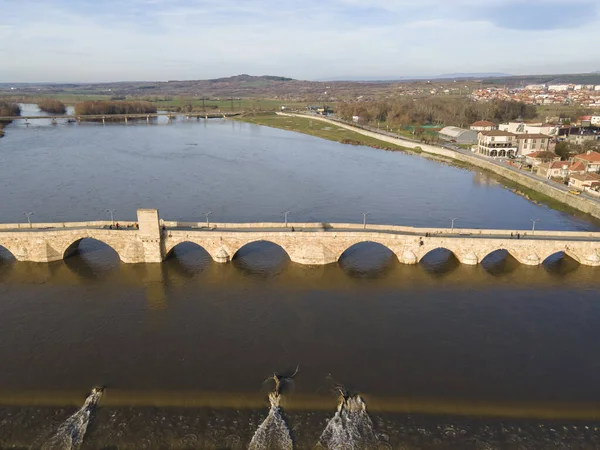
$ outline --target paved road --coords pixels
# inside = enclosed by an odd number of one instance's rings
[[[308,228],[294,227],[294,232],[301,233],[322,232],[335,233],[339,232],[356,233],[376,233],[391,234],[407,236],[417,236],[425,238],[426,229],[413,232],[403,232],[392,230],[386,230],[372,229],[367,225],[367,229],[357,228],[328,228],[314,227]],[[174,231],[198,231],[242,233],[254,233],[291,232],[291,225],[289,227],[251,228],[186,227],[170,227],[166,228],[165,232]],[[541,240],[570,241],[600,241],[600,237],[558,236],[553,235],[551,230],[537,230],[532,235],[530,230],[521,234],[521,240]],[[485,239],[517,239],[513,234],[512,238],[509,230],[506,234],[477,234],[454,232],[445,232],[432,234],[430,237]],[[55,228],[20,228],[0,230],[0,233],[7,232],[54,231],[91,230],[89,229],[108,230],[108,226],[102,227],[77,227],[67,228],[63,227]],[[137,229],[122,227],[118,229],[113,228],[114,231],[133,231]]]

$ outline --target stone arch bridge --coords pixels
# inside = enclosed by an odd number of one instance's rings
[[[241,248],[253,242],[266,241],[279,245],[289,256],[292,262],[309,265],[323,265],[337,262],[345,251],[356,244],[366,242],[381,244],[391,250],[402,264],[416,264],[430,251],[441,248],[450,250],[462,264],[478,264],[488,255],[497,250],[505,250],[523,265],[539,265],[548,257],[557,253],[564,253],[583,265],[600,266],[600,232],[564,232],[501,230],[420,228],[378,225],[336,224],[297,223],[284,225],[280,223],[217,223],[175,222],[159,220],[157,209],[139,209],[137,222],[120,222],[120,229],[110,228],[111,222],[104,221],[94,222],[35,224],[0,224],[0,244],[20,261],[49,262],[64,259],[74,252],[82,239],[90,238],[102,241],[114,249],[124,263],[158,263],[167,258],[178,244],[189,242],[199,245],[207,251],[215,262],[229,262]],[[511,237],[511,232],[520,234],[521,238]]]

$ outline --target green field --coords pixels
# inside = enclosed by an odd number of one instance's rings
[[[296,117],[280,116],[273,114],[262,114],[253,116],[249,115],[237,118],[235,119],[245,122],[298,132],[338,142],[359,145],[363,145],[387,150],[402,151],[417,153],[419,151],[392,144],[369,137],[360,134],[337,126],[307,117]]]
[[[187,109],[191,108],[192,111],[203,112],[205,109],[210,112],[210,110],[231,111],[279,111],[284,104],[288,108],[305,110],[307,104],[300,102],[286,102],[281,100],[271,99],[253,99],[249,98],[237,99],[207,99],[203,100],[197,97],[163,99],[151,98],[142,98],[140,99],[151,101],[156,104],[158,110],[173,110],[178,108]]]

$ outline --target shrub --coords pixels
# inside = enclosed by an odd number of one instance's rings
[[[0,116],[20,116],[21,112],[20,108],[18,104],[2,101],[0,101]]]
[[[64,114],[66,111],[66,106],[60,101],[53,99],[41,99],[37,101],[37,105],[40,109],[42,111],[49,113],[60,114]]]
[[[100,115],[123,114],[137,114],[156,113],[157,111],[156,106],[150,102],[142,101],[86,101],[75,104],[75,114],[80,115]]]

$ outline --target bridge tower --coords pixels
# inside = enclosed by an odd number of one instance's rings
[[[139,228],[139,236],[142,242],[144,253],[144,262],[149,263],[159,263],[163,261],[164,257],[164,251],[163,251],[161,231],[159,226],[158,209],[138,209],[137,213]]]

